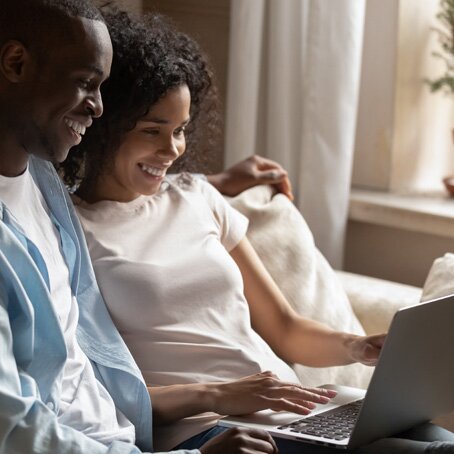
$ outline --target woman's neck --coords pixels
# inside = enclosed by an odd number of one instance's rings
[[[139,197],[142,194],[130,194],[123,191],[119,191],[116,185],[112,186],[110,179],[103,179],[102,175],[95,179],[91,179],[87,178],[82,181],[79,187],[75,192],[75,194],[87,203],[92,204],[106,200],[123,203],[127,203],[132,201]]]

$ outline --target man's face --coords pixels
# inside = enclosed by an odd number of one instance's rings
[[[63,162],[72,146],[79,144],[86,128],[90,126],[93,118],[100,116],[103,110],[100,89],[101,84],[109,75],[112,58],[112,47],[107,28],[102,22],[80,18],[70,20],[79,39],[73,39],[61,46],[57,43],[44,57],[43,61],[36,61],[24,86],[25,93],[23,111],[24,120],[19,135],[20,144],[27,153],[36,155],[54,162]]]

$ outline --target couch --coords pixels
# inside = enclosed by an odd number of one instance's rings
[[[394,313],[400,308],[443,295],[454,293],[454,254],[449,254],[435,261],[423,289],[403,284],[341,271],[334,271],[317,248],[310,230],[303,218],[293,204],[283,194],[274,194],[270,186],[258,186],[248,190],[233,198],[228,198],[229,202],[249,219],[248,237],[273,278],[278,284],[292,306],[300,313],[306,316],[323,322],[337,329],[362,334],[386,333]],[[309,368],[296,364],[294,368],[302,383],[309,386],[319,385],[323,383],[334,383],[367,388],[373,369],[359,364],[327,368]],[[454,431],[454,412],[435,421],[442,426]]]

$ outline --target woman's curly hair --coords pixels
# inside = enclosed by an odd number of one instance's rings
[[[214,142],[219,129],[219,120],[217,106],[217,93],[213,80],[213,75],[206,58],[196,42],[187,35],[177,30],[167,18],[158,14],[149,14],[139,19],[133,18],[125,12],[113,10],[104,13],[105,20],[111,36],[113,48],[113,59],[110,77],[101,87],[104,109],[104,113],[87,131],[80,145],[72,148],[66,160],[58,168],[66,184],[71,187],[77,186],[83,179],[89,186],[113,164],[114,155],[126,133],[134,128],[138,120],[148,113],[151,107],[171,89],[186,84],[189,89],[191,97],[191,121],[186,130],[187,149],[185,154],[173,166],[172,171],[203,171],[209,159],[209,150]]]

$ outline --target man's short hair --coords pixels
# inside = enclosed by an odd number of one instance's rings
[[[103,16],[97,7],[89,0],[0,0],[0,46],[9,40],[17,40],[30,47],[42,38],[45,42],[47,34],[52,34],[51,31],[59,31],[59,35],[64,35],[64,30],[67,19],[79,17],[92,20],[96,20],[104,22]]]

